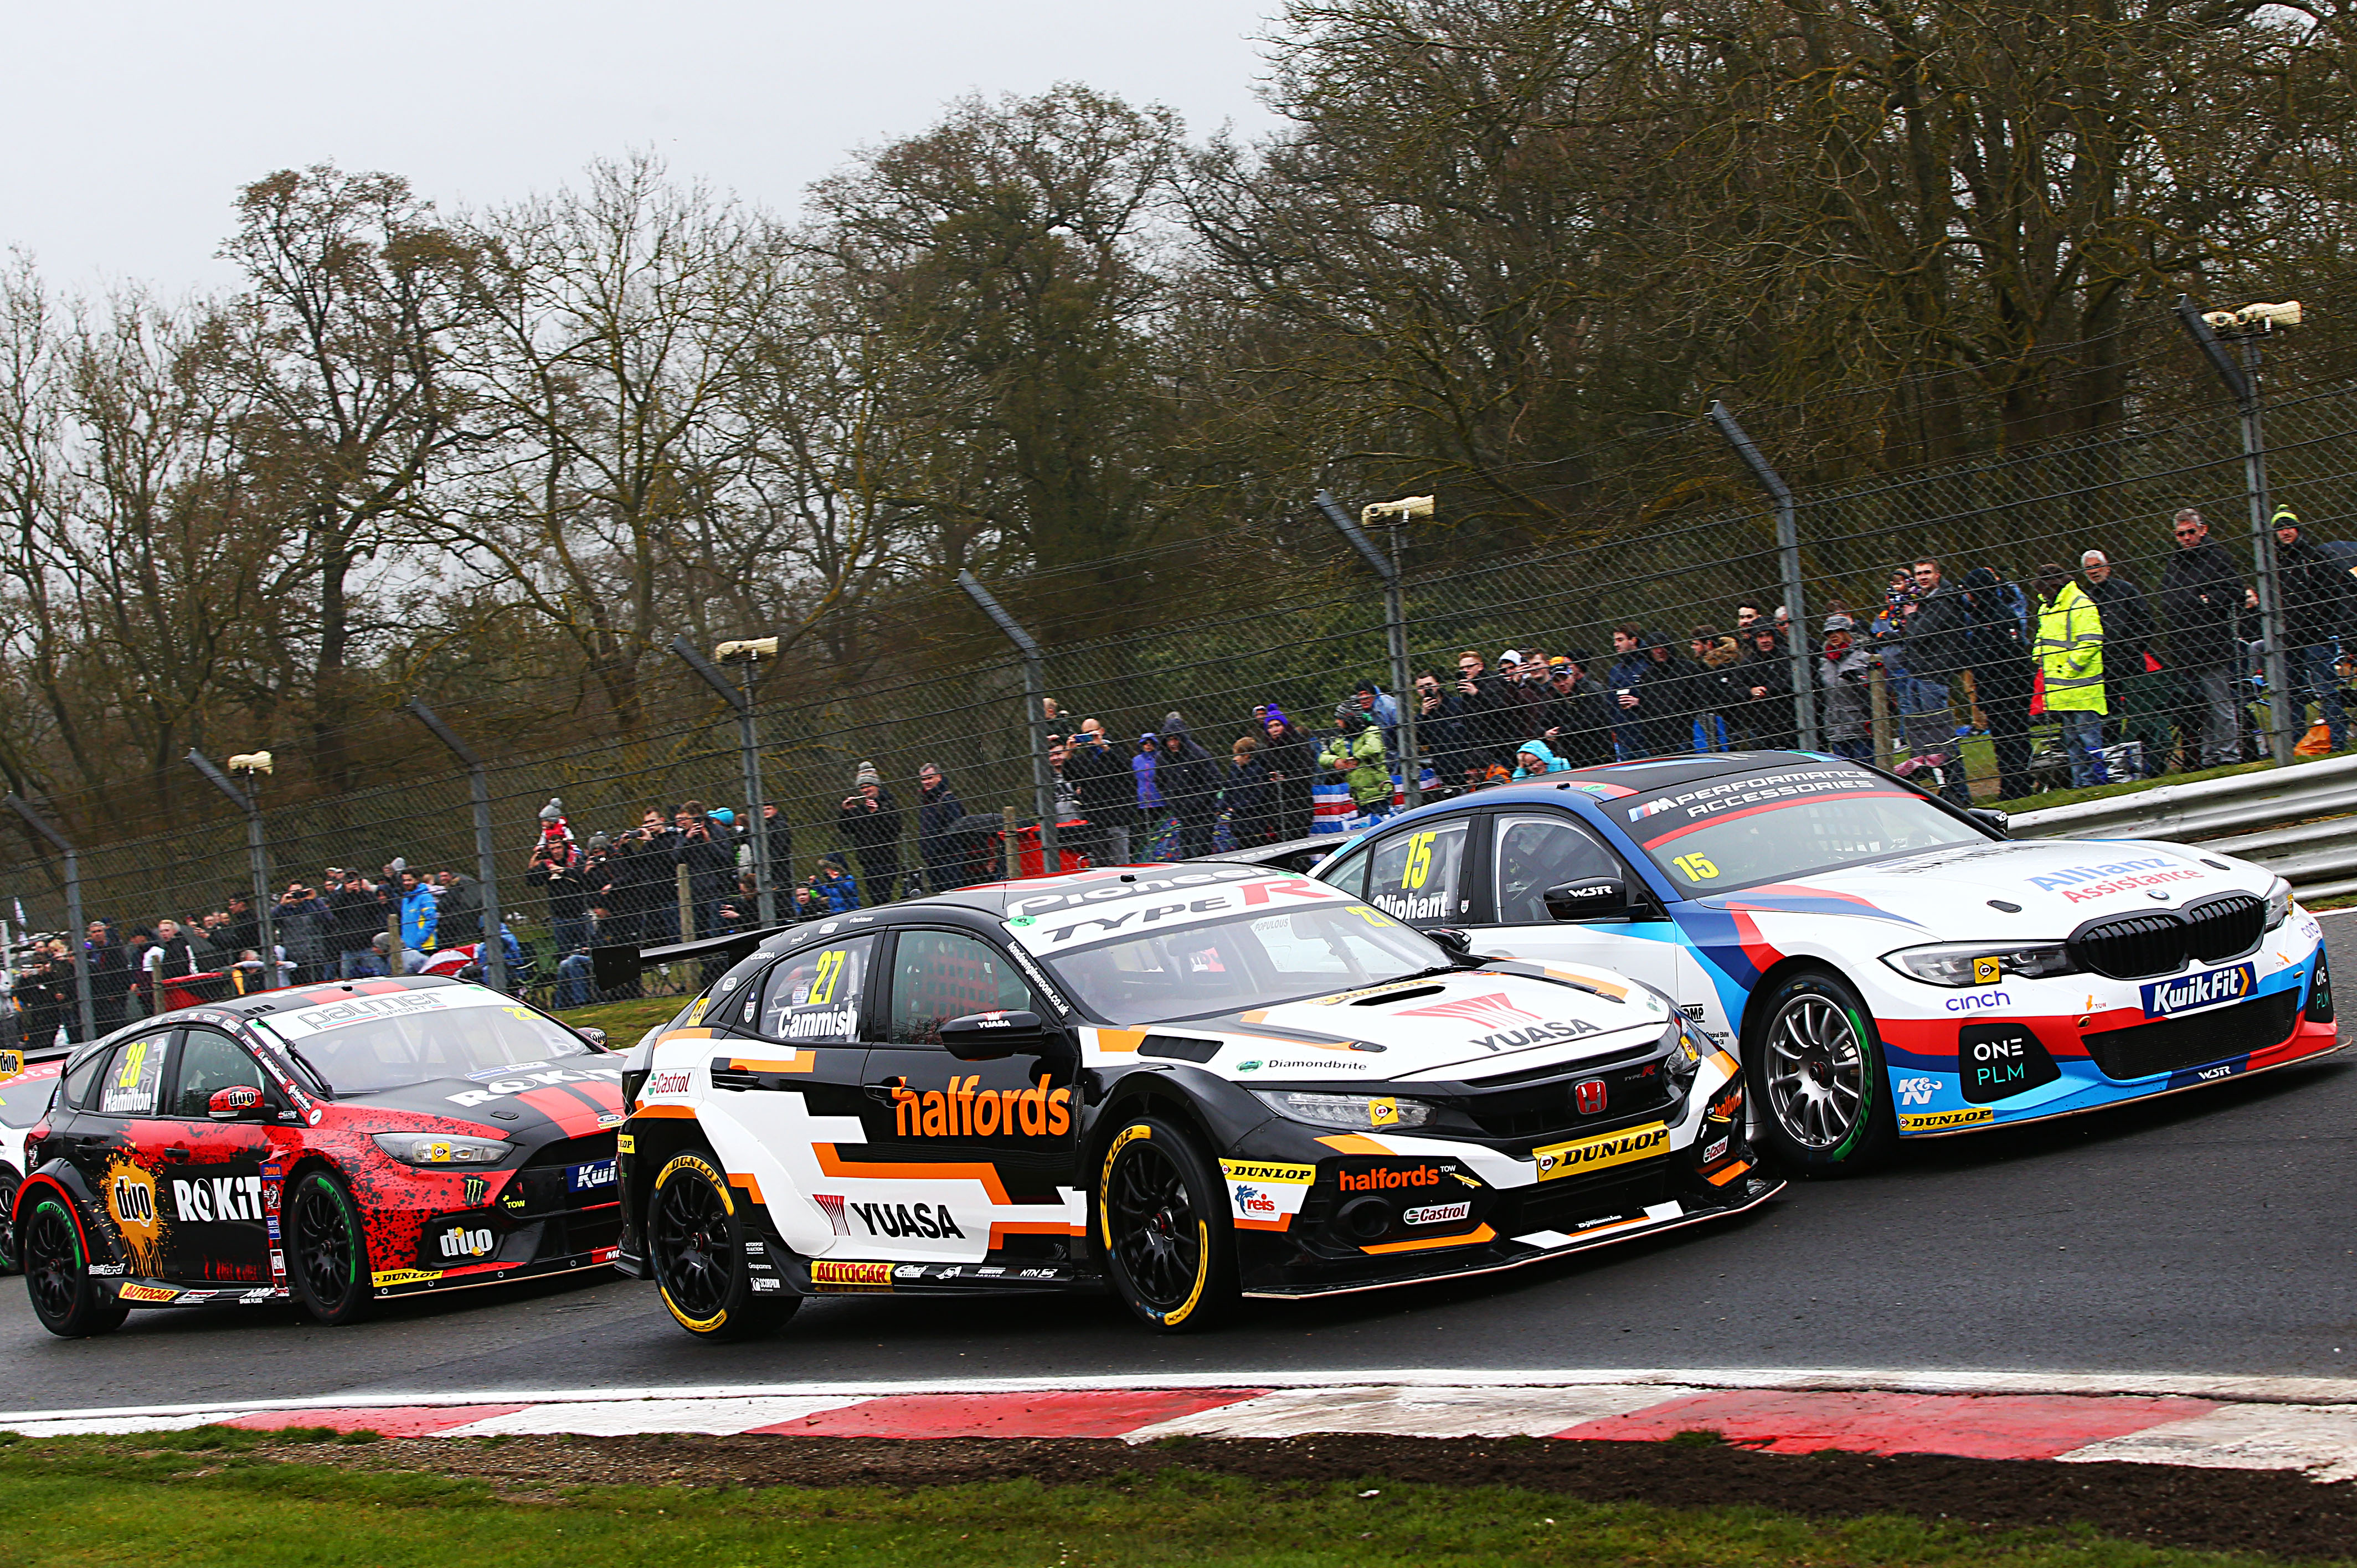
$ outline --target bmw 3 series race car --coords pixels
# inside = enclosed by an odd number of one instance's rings
[[[1240,1296],[1298,1297],[1481,1273],[1747,1210],[1781,1187],[1753,1168],[1734,1059],[1700,1045],[1675,1010],[1648,988],[1587,967],[1473,961],[1319,882],[1229,863],[1097,870],[978,888],[802,925],[760,940],[670,1025],[651,1032],[625,1061],[622,1271],[652,1279],[671,1316],[692,1335],[724,1338],[769,1329],[813,1293],[1114,1290],[1146,1324],[1170,1331],[1213,1322]]]
[[[131,1307],[297,1301],[322,1323],[354,1322],[384,1297],[548,1274],[609,1262],[619,1227],[614,1130],[621,1121],[619,1058],[535,1009],[479,985],[414,976],[331,983],[260,993],[166,1014],[79,1049],[45,1090],[10,1215],[33,1309],[51,1333],[78,1337],[119,1327]]]
[[[1734,1050],[1745,1064],[1764,1148],[1786,1170],[1859,1168],[1889,1152],[1896,1140],[2031,1122],[2158,1095],[2310,1058],[2338,1048],[2332,994],[2319,927],[2272,873],[2207,849],[2166,843],[2008,839],[1994,814],[1964,811],[1888,773],[1814,753],[1763,752],[1674,757],[1558,773],[1404,813],[1341,846],[1313,875],[1423,928],[1459,928],[1480,950],[1622,971],[1670,996],[1711,1044]]]

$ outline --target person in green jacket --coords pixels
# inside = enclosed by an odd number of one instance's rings
[[[1337,734],[1319,755],[1319,766],[1341,776],[1349,787],[1355,806],[1371,822],[1390,815],[1394,792],[1381,732],[1365,711],[1346,703],[1337,711]]]
[[[2103,625],[2097,607],[2058,564],[2040,564],[2033,582],[2040,602],[2034,653],[2039,662],[2045,709],[2059,724],[2070,764],[2072,788],[2111,782],[2101,751],[2103,722],[2107,710],[2104,681]]]

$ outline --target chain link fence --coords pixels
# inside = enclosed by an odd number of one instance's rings
[[[762,667],[755,689],[764,791],[785,826],[771,840],[780,913],[829,906],[830,882],[853,881],[866,904],[902,895],[925,876],[978,879],[1006,862],[991,813],[1035,834],[1039,810],[1017,650],[948,585],[845,609]],[[2105,551],[2115,575],[2154,592],[2179,506],[2201,509],[2241,570],[2249,567],[2248,508],[2234,413],[2188,353],[2156,354],[2130,418],[2093,433],[2011,444],[1892,470],[1823,436],[1872,426],[1870,410],[1736,411],[1793,489],[1809,645],[1837,607],[1868,634],[1896,573],[1930,555],[1953,583],[1975,568],[2025,586],[2042,563],[2077,570],[2083,550]],[[1438,518],[1405,525],[1404,594],[1409,666],[1453,683],[1463,650],[1582,657],[1610,703],[1615,627],[1633,624],[1687,660],[1697,627],[1713,659],[1746,600],[1770,616],[1783,598],[1773,511],[1716,429],[1688,418],[1547,467],[1519,532],[1465,518],[1450,474],[1374,476],[1437,489]],[[1041,646],[1059,733],[1096,719],[1123,765],[1176,713],[1221,767],[1240,736],[1265,737],[1255,709],[1277,706],[1321,747],[1361,681],[1392,686],[1382,583],[1305,498],[1288,516],[1103,562],[990,585]],[[747,823],[735,712],[667,652],[637,671],[643,723],[621,728],[580,680],[544,676],[436,705],[443,720],[487,758],[501,911],[523,948],[534,997],[564,1005],[591,998],[590,984],[561,985],[562,962],[585,934],[527,875],[553,800],[578,849],[606,839],[597,886],[605,940],[658,940],[754,918],[735,871],[682,883],[667,849],[635,836],[646,813],[726,807]],[[357,787],[328,795],[261,780],[271,888],[323,887],[328,867],[477,874],[467,775],[416,720],[392,704],[335,738]],[[80,847],[82,909],[127,933],[167,916],[189,922],[252,890],[243,822],[184,764],[158,759],[155,798],[35,801]],[[1865,742],[1886,763],[1946,750],[1972,798],[1987,801],[2054,779],[2052,735],[2032,722],[2021,757],[2001,757],[1987,683],[1959,679],[1933,697],[1903,676],[1903,642],[1865,682]],[[2317,538],[2352,531],[2351,477],[2357,472],[2357,374],[2310,371],[2270,387],[2266,416],[2273,503],[2295,509]],[[1319,773],[1322,815],[1297,773],[1271,808],[1205,829],[1211,843],[1347,825],[1352,808],[1338,775]],[[5,875],[25,929],[64,929],[62,865],[48,845],[27,832]],[[1708,746],[1791,741],[1792,708],[1729,700],[1680,733]],[[2165,674],[2147,711],[2114,716],[2153,767],[2175,751],[2184,704]],[[346,939],[310,922],[280,933],[306,978],[334,963]],[[1170,855],[1202,843],[1161,820],[1130,821],[1129,856]],[[920,844],[918,773],[937,766],[961,807],[942,806]],[[1435,785],[1457,785],[1461,759],[1427,745]],[[886,799],[870,813],[856,785],[871,765]],[[1641,752],[1634,730],[1593,744]]]

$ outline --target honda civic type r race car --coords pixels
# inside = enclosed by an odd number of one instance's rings
[[[1240,1295],[1297,1297],[1483,1273],[1746,1210],[1779,1189],[1752,1167],[1733,1058],[1701,1047],[1664,999],[1617,975],[1579,967],[1472,961],[1319,882],[1228,863],[1099,870],[978,888],[801,926],[766,939],[626,1059],[622,1270],[652,1278],[674,1320],[696,1336],[734,1337],[771,1327],[811,1293],[1113,1290],[1148,1325],[1175,1331],[1212,1322]]]
[[[1709,1041],[1744,1060],[1763,1147],[1787,1171],[1860,1166],[1889,1152],[1895,1140],[2030,1122],[2176,1090],[2315,1057],[2338,1047],[2330,983],[2319,926],[2271,872],[2204,848],[2164,843],[2007,839],[1998,818],[1959,810],[1887,773],[1814,753],[1761,752],[1665,757],[1560,773],[1407,812],[1344,844],[1312,874],[1421,928],[1457,927],[1480,950],[1618,969],[1669,995]]]
[[[614,1144],[621,1114],[619,1057],[533,1008],[475,984],[417,976],[315,985],[165,1013],[79,1050],[42,1094],[43,1112],[26,1137],[25,1176],[10,1213],[34,1311],[51,1332],[72,1337],[116,1328],[132,1307],[297,1301],[322,1323],[352,1322],[383,1297],[541,1275],[609,1262],[619,1227]]]

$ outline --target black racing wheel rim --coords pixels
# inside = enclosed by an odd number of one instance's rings
[[[39,1316],[47,1322],[62,1322],[71,1315],[83,1284],[81,1248],[70,1219],[53,1199],[41,1201],[26,1222],[24,1257],[28,1292]]]
[[[689,1174],[662,1184],[655,1201],[651,1244],[662,1284],[677,1312],[685,1319],[708,1323],[718,1319],[727,1307],[735,1283],[736,1257],[731,1240],[728,1210],[719,1192],[709,1181]]]
[[[1146,1305],[1165,1314],[1182,1306],[1196,1292],[1203,1265],[1203,1225],[1181,1167],[1163,1148],[1142,1139],[1120,1151],[1106,1195],[1112,1248],[1130,1284]]]
[[[296,1197],[291,1228],[294,1261],[319,1307],[332,1314],[350,1305],[361,1287],[359,1266],[361,1248],[349,1209],[341,1196],[325,1177],[314,1176],[302,1183]]]

